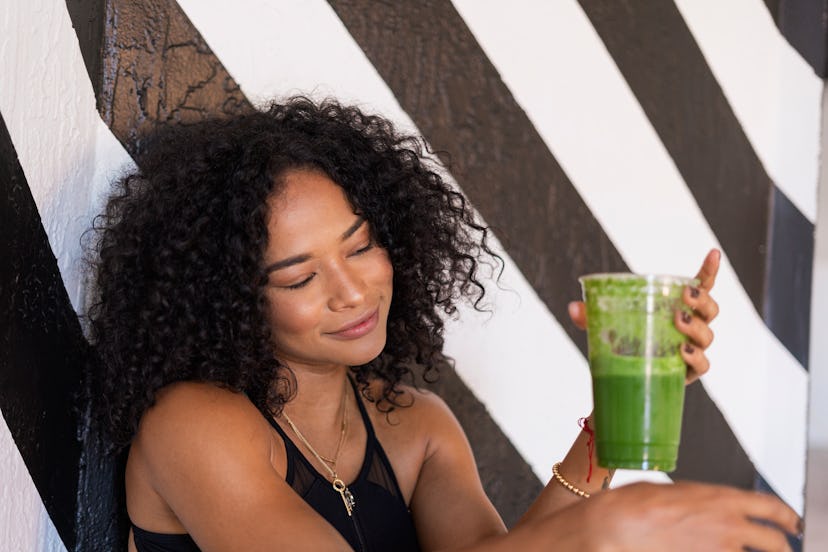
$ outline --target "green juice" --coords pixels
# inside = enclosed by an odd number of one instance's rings
[[[673,321],[676,310],[686,309],[681,300],[681,294],[685,286],[694,283],[692,279],[663,276],[624,274],[603,274],[581,277],[586,305],[590,370],[592,374],[596,447],[599,464],[603,467],[671,471],[675,469],[679,445],[685,386],[686,367],[679,350],[687,338],[677,330]]]
[[[596,446],[599,463],[608,468],[643,469],[666,471],[674,471],[678,452],[684,396],[685,367],[682,359],[668,358],[650,359],[648,367],[644,365],[645,359],[609,355],[599,356],[592,359],[594,414],[596,433]]]

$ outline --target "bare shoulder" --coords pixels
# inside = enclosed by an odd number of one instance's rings
[[[381,409],[374,408],[374,417],[378,419],[380,425],[386,425],[403,430],[410,438],[413,432],[422,432],[426,434],[432,434],[436,431],[444,428],[446,423],[453,424],[457,423],[451,410],[442,397],[429,390],[406,385],[397,385],[397,389],[400,393],[395,400],[399,403],[389,412],[385,412]]]
[[[140,458],[155,473],[154,467],[164,466],[165,471],[171,461],[190,462],[210,457],[222,456],[222,451],[244,449],[269,457],[272,440],[266,419],[244,394],[234,392],[209,383],[179,382],[163,388],[158,394],[156,402],[143,416],[130,450],[131,460]]]
[[[403,393],[404,400],[408,401],[404,404],[409,404],[409,410],[417,415],[438,416],[452,415],[449,407],[441,396],[431,390],[407,385],[399,385],[398,387]]]
[[[159,418],[169,422],[181,417],[191,418],[192,414],[199,414],[209,418],[226,414],[233,415],[262,417],[248,398],[242,393],[235,392],[211,383],[203,382],[178,382],[169,385],[159,390],[155,404],[147,411],[142,419],[142,428],[146,425],[153,425]]]
[[[419,474],[422,464],[438,449],[448,443],[454,443],[464,446],[466,442],[464,432],[451,410],[442,397],[431,391],[407,385],[398,385],[397,389],[402,392],[397,398],[399,405],[389,412],[384,412],[376,408],[371,408],[373,422],[381,441],[391,455],[405,458],[407,465],[416,465],[416,473]]]

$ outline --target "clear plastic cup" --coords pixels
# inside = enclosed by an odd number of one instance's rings
[[[690,310],[681,299],[683,289],[689,285],[698,285],[698,281],[690,278],[661,275],[640,275],[628,273],[589,274],[579,278],[586,306],[589,359],[593,390],[596,447],[599,466],[614,468],[673,471],[677,462],[684,399],[686,367],[679,350],[688,339],[675,328],[674,317],[677,310]]]

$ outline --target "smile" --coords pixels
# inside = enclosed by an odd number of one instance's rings
[[[349,340],[359,338],[371,332],[378,325],[378,309],[375,310],[355,321],[334,332],[327,334],[336,338]]]

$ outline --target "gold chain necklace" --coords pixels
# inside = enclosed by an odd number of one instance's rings
[[[347,390],[347,377],[346,377],[343,391],[342,412],[342,427],[339,442],[333,459],[326,458],[321,455],[314,449],[285,412],[281,412],[289,426],[302,443],[328,472],[331,478],[332,486],[334,490],[340,494],[347,513],[349,517],[351,516],[356,504],[355,498],[348,488],[338,476],[336,470],[336,464],[346,438],[348,426],[347,417],[347,402],[346,398]]]
[[[340,438],[335,451],[333,458],[329,458],[318,453],[305,441],[303,436],[294,428],[294,430],[308,448],[322,461],[332,466],[335,471],[336,467],[336,463],[340,455],[341,450],[346,438],[348,426],[347,411],[347,403],[346,399],[347,395],[347,378],[346,378],[343,389],[342,399],[340,409],[342,418],[341,427]]]

